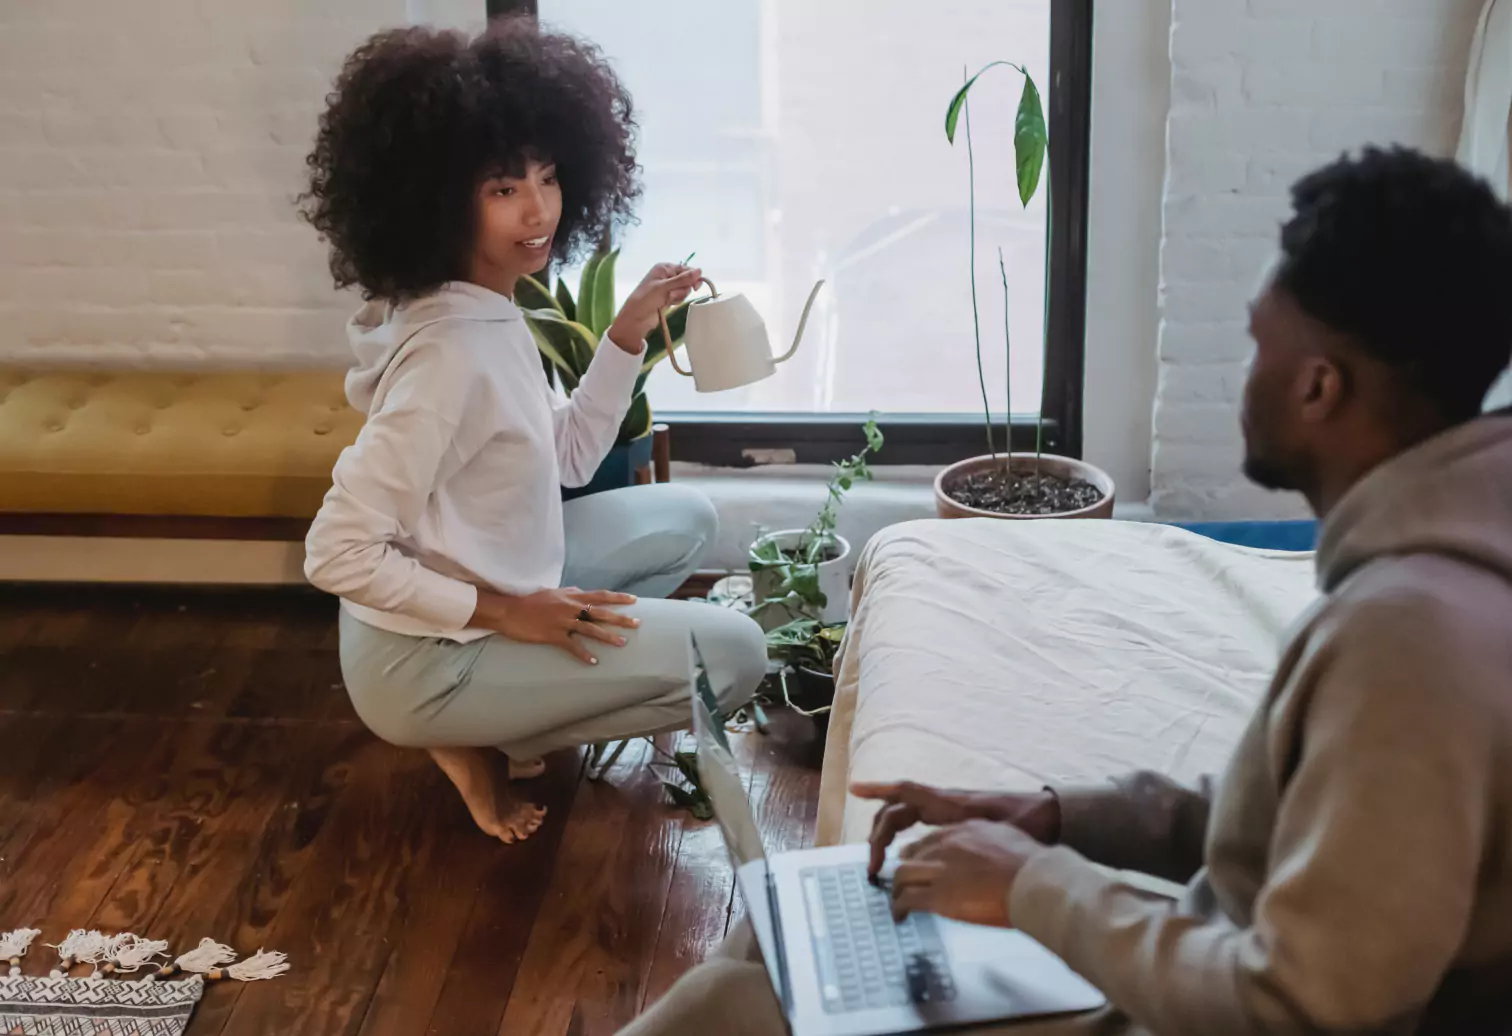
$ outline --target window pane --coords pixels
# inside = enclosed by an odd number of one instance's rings
[[[681,260],[691,252],[722,293],[743,292],[763,312],[775,352],[785,352],[811,285],[827,279],[798,354],[768,381],[733,392],[699,395],[665,363],[651,378],[652,399],[659,410],[937,413],[980,411],[969,272],[968,166],[963,127],[953,148],[943,136],[944,111],[964,72],[1001,58],[1027,65],[1048,100],[1049,0],[943,0],[926,7],[913,0],[722,0],[539,0],[543,22],[594,39],[612,60],[634,97],[639,113],[645,185],[639,224],[624,232],[620,290],[624,295],[652,262]],[[1010,289],[1013,411],[1038,411],[1042,373],[1046,177],[1027,212],[1016,197],[1012,135],[1022,79],[1013,69],[995,68],[973,89],[971,111],[977,187],[977,285],[984,367],[993,410],[1001,413],[1006,388],[1001,247]]]

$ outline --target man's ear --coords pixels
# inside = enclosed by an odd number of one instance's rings
[[[1314,423],[1321,423],[1333,417],[1346,402],[1350,389],[1351,380],[1347,370],[1332,357],[1318,356],[1305,360],[1298,378],[1299,413],[1304,420]]]

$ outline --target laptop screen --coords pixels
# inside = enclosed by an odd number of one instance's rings
[[[725,730],[725,718],[719,710],[717,699],[713,692],[695,637],[692,641],[692,660],[693,666],[692,695],[693,728],[696,740],[698,769],[729,852],[736,867],[764,857],[764,851],[739,768],[733,756]]]

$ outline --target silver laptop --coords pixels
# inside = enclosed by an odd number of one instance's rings
[[[969,925],[928,914],[915,914],[899,925],[893,921],[887,884],[893,865],[884,870],[880,888],[867,879],[868,846],[854,845],[766,854],[695,640],[694,645],[693,715],[699,771],[737,872],[737,878],[777,996],[793,1036],[878,1036],[1091,1010],[1106,1003],[1102,994],[1036,941],[1017,931]]]

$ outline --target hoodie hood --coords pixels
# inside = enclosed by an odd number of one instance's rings
[[[1358,568],[1379,557],[1427,553],[1445,555],[1494,572],[1512,583],[1512,418],[1506,411],[1478,418],[1443,433],[1377,467],[1350,490],[1323,523],[1317,557],[1320,588],[1330,593]]]
[[[356,362],[347,374],[345,385],[348,400],[355,409],[370,415],[386,373],[391,369],[395,361],[421,330],[445,320],[454,319],[491,322],[510,321],[524,319],[520,310],[508,297],[467,282],[450,282],[430,294],[398,305],[383,301],[368,302],[348,320],[347,331]]]

